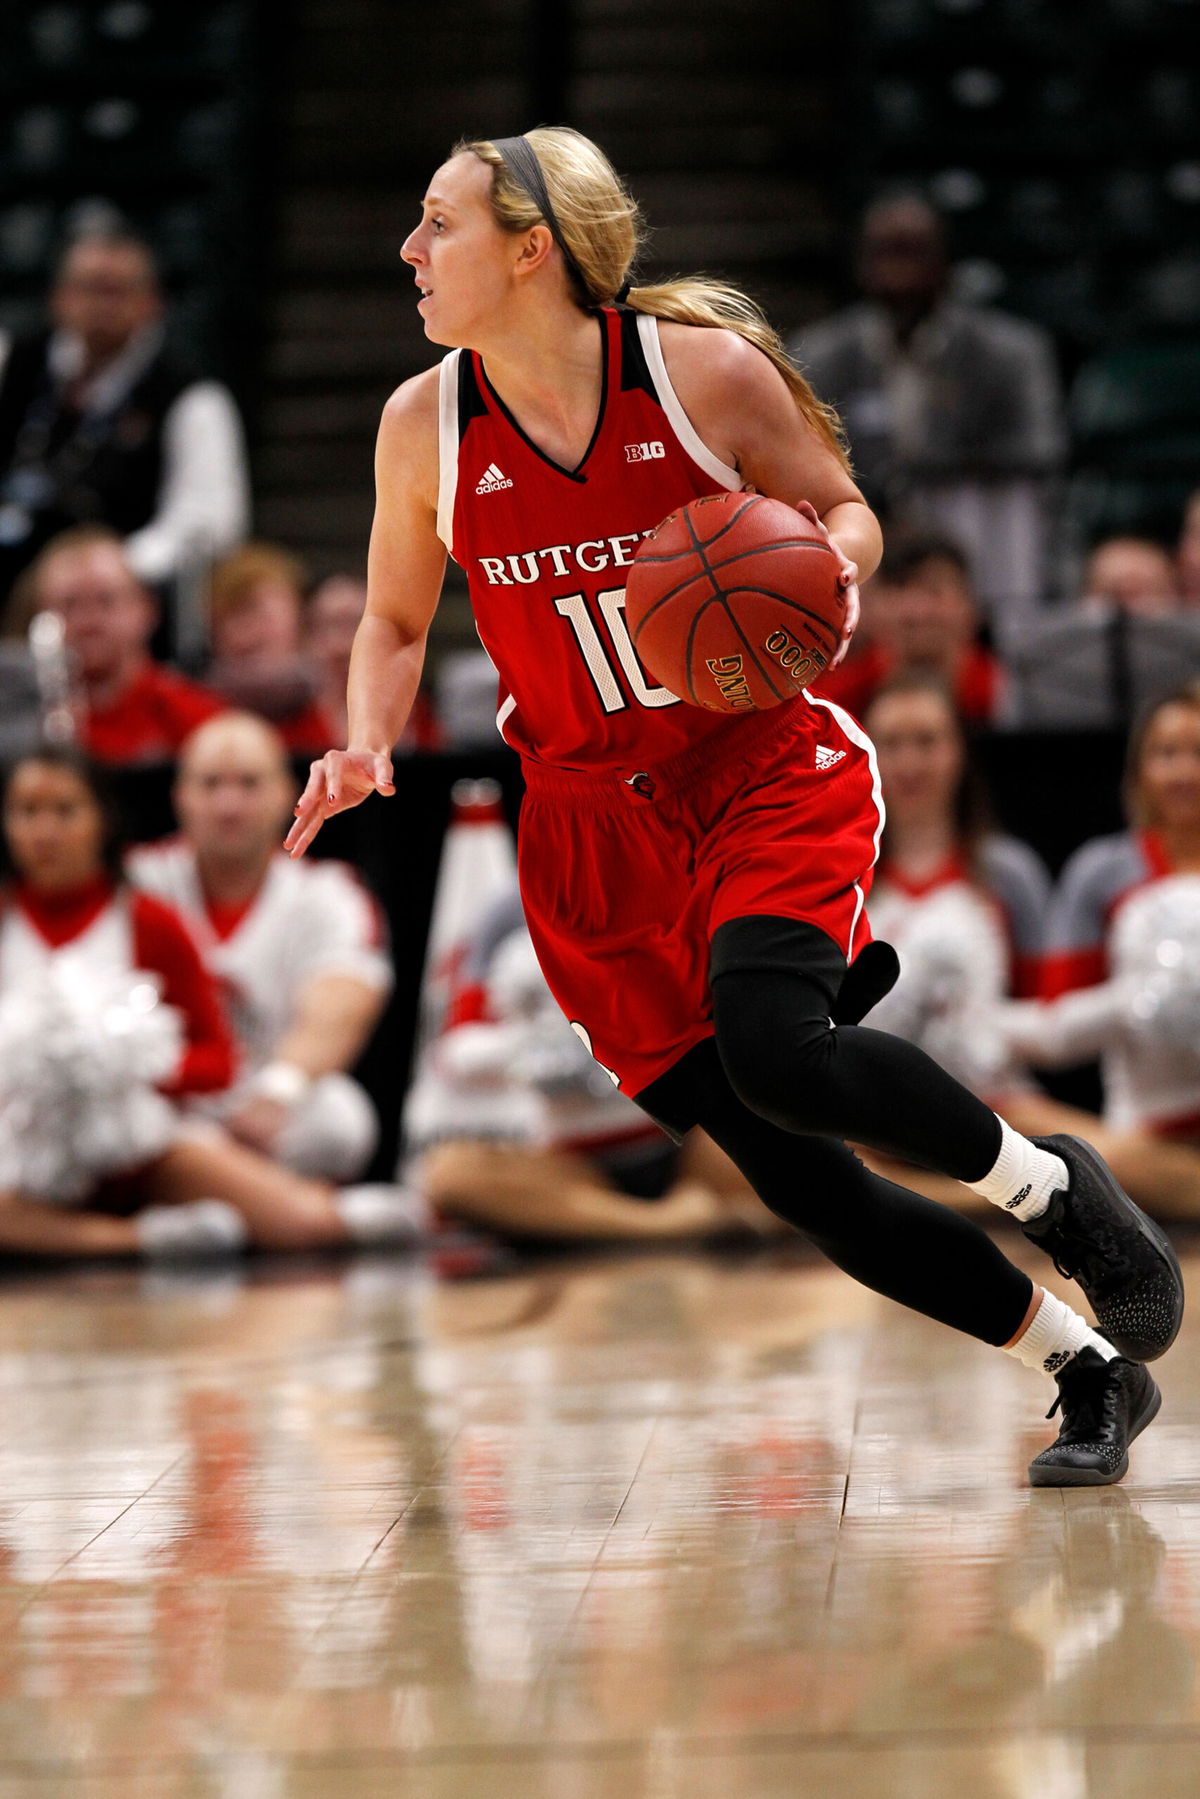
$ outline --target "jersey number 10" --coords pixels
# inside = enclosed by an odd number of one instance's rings
[[[627,703],[610,656],[588,608],[585,595],[581,592],[555,600],[556,611],[568,620],[606,713],[611,713],[625,708]],[[597,601],[617,660],[637,703],[647,708],[656,709],[680,703],[680,698],[665,687],[648,685],[625,622],[625,589],[618,587],[598,592]]]

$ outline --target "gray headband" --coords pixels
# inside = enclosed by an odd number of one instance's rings
[[[586,279],[566,240],[554,210],[539,161],[533,147],[523,135],[491,140],[509,172],[537,208],[561,253],[569,274],[587,303],[593,305],[597,304]],[[619,305],[628,297],[630,284],[627,279],[615,300]]]

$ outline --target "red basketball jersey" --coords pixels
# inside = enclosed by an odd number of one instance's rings
[[[562,768],[640,770],[741,722],[685,704],[655,682],[638,660],[624,623],[624,577],[640,542],[667,514],[699,496],[741,488],[740,477],[700,441],[669,382],[655,318],[607,307],[598,314],[603,346],[602,397],[593,438],[578,468],[569,471],[554,463],[529,440],[491,387],[481,360],[474,352],[453,351],[441,367],[439,535],[467,575],[479,635],[500,673],[499,727],[506,740],[526,757]]]

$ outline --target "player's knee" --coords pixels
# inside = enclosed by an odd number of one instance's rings
[[[828,1018],[797,1007],[784,1019],[758,1005],[757,980],[732,973],[721,976],[713,985],[717,1047],[730,1083],[741,1102],[757,1115],[792,1133],[821,1132],[830,1089],[833,1031]]]

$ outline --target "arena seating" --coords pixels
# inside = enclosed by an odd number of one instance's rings
[[[64,5],[47,2],[6,7],[0,29],[0,96],[6,123],[0,133],[0,326],[20,329],[38,322],[52,255],[66,232],[98,207],[118,210],[157,244],[173,299],[172,329],[203,364],[236,379],[246,373],[257,281],[263,137],[255,0],[202,0],[183,8],[158,0],[113,0],[110,4]]]

